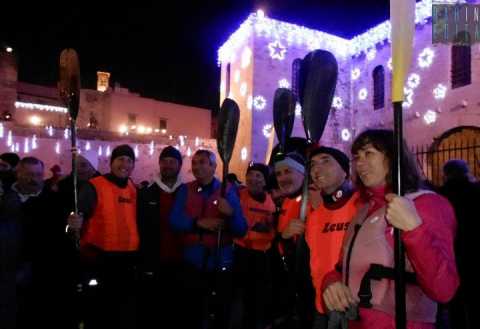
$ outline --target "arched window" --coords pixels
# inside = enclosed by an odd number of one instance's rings
[[[374,110],[376,110],[384,108],[385,104],[385,74],[383,66],[379,65],[373,70],[373,102]]]

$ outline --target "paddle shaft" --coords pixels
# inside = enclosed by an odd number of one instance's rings
[[[406,315],[405,262],[405,253],[403,244],[401,238],[401,231],[395,227],[394,232],[394,249],[395,271],[395,313],[396,329],[406,329]],[[402,197],[404,193],[402,183],[402,171],[401,173],[403,157],[403,115],[402,102],[393,102],[394,112],[394,152],[395,158],[393,162],[393,168],[392,172],[393,176],[393,192]]]

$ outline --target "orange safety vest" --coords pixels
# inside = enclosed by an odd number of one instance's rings
[[[326,309],[323,304],[321,287],[325,275],[334,269],[334,267],[338,261],[342,247],[343,239],[351,220],[357,212],[360,203],[358,192],[355,192],[345,204],[341,208],[335,209],[327,209],[323,203],[309,214],[306,224],[305,237],[310,250],[310,270],[316,295],[315,300],[315,304],[318,312],[322,314],[326,314]]]
[[[114,252],[137,251],[139,246],[139,237],[137,228],[136,213],[136,189],[130,180],[126,188],[121,188],[109,181],[103,175],[90,180],[90,182],[95,188],[97,195],[97,203],[92,216],[86,224],[85,229],[80,242],[82,246],[92,245],[104,251]]]
[[[273,228],[273,217],[275,210],[275,205],[270,195],[266,194],[266,200],[262,203],[255,200],[249,194],[247,189],[240,190],[240,201],[243,213],[247,221],[248,229],[246,237],[234,239],[235,243],[243,247],[260,251],[266,251],[271,247],[272,241],[275,235]],[[270,232],[266,233],[257,232],[251,230],[258,222],[272,228]]]

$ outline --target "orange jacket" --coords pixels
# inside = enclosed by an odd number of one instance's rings
[[[95,188],[97,195],[97,203],[92,216],[86,224],[84,232],[80,242],[82,246],[92,245],[104,251],[115,252],[134,251],[138,250],[139,242],[139,238],[136,219],[136,190],[132,182],[129,181],[126,188],[121,188],[112,183],[102,176],[90,179],[90,182]]]
[[[240,201],[243,213],[247,221],[248,227],[247,235],[242,238],[238,238],[234,240],[236,244],[246,248],[262,251],[268,250],[271,246],[275,233],[273,227],[273,217],[275,210],[275,205],[270,195],[266,194],[266,200],[262,203],[255,200],[249,194],[247,189],[240,190]],[[256,225],[259,224],[271,230],[267,232],[259,232],[251,229]]]
[[[319,313],[325,314],[326,310],[323,304],[321,287],[325,275],[333,270],[338,261],[344,236],[347,230],[351,220],[355,215],[359,206],[359,193],[354,193],[346,203],[340,209],[327,209],[323,203],[308,215],[306,224],[305,237],[310,250],[310,270],[316,294],[315,300],[316,308]]]

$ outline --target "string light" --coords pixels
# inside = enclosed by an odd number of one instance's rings
[[[431,110],[427,110],[423,117],[424,121],[427,125],[430,125],[434,123],[437,119],[437,113]]]
[[[351,135],[350,131],[346,128],[341,131],[341,137],[343,141],[349,141],[351,137]]]
[[[241,96],[245,96],[247,92],[247,84],[246,82],[242,82],[241,86],[240,87],[240,92]]]
[[[252,51],[251,50],[247,45],[242,52],[241,61],[241,65],[242,69],[243,69],[247,68],[250,64],[252,55]]]
[[[272,124],[268,123],[270,124],[265,124],[262,129],[263,135],[267,138],[269,138],[272,132],[273,128]]]
[[[250,94],[247,98],[247,108],[248,110],[252,110],[253,100],[252,94],[251,96]]]
[[[106,149],[106,153],[105,151],[107,157],[108,157],[112,154],[111,153],[110,145],[108,145]]]
[[[15,104],[15,108],[19,109],[36,110],[52,112],[67,113],[67,108],[63,107],[55,106],[40,104],[24,102],[16,101]]]
[[[56,154],[60,154],[60,143],[57,141],[55,145],[55,152]]]
[[[418,74],[414,73],[411,73],[407,80],[407,85],[412,89],[414,89],[418,87],[420,83],[420,77]]]
[[[290,88],[290,84],[288,80],[285,78],[278,80],[278,84],[279,88],[285,88],[289,89]]]
[[[38,147],[37,142],[37,138],[35,134],[32,137],[32,147],[31,145],[32,150],[37,149]]]
[[[260,110],[260,111],[265,109],[266,105],[266,100],[263,96],[259,95],[260,96],[256,96],[253,100],[253,106],[256,110]]]
[[[243,147],[241,150],[241,160],[244,161],[246,160],[248,156],[248,152],[246,147]]]
[[[387,63],[387,66],[391,72],[393,69],[393,65],[392,58],[390,57]]]
[[[361,73],[359,68],[354,68],[353,70],[352,68],[351,74],[351,78],[352,80],[356,80],[360,77],[360,73]]]
[[[98,149],[98,156],[102,156],[103,154],[103,150],[101,144]]]
[[[371,60],[375,59],[376,55],[376,48],[371,48],[371,49],[367,51],[367,55],[366,56],[368,61],[373,61]]]
[[[446,97],[447,87],[442,84],[438,84],[433,91],[434,97],[435,99],[440,100],[445,98]]]
[[[149,154],[151,157],[154,153],[155,148],[154,141],[151,141],[149,145]]]
[[[137,144],[134,149],[135,157],[138,158],[139,154],[139,149]]]
[[[4,136],[4,127],[2,123],[0,123],[0,138],[3,138]]]
[[[337,96],[336,95],[333,99],[332,106],[337,109],[342,109],[343,107],[343,102],[341,98]]]
[[[300,103],[297,102],[295,108],[295,115],[296,117],[300,117],[302,112],[302,108],[300,104]]]
[[[85,150],[88,151],[91,149],[91,145],[89,141],[87,141],[85,145]]]
[[[430,48],[426,47],[428,48],[423,49],[421,53],[419,54],[418,59],[418,63],[419,67],[423,68],[427,68],[430,67],[433,61],[434,55],[434,51]]]
[[[12,132],[10,129],[7,135],[7,146],[11,146],[13,145],[13,141]]]
[[[366,99],[368,95],[368,92],[366,88],[361,88],[358,94],[358,96],[359,100],[363,100],[362,101]]]
[[[29,138],[25,138],[24,143],[24,153],[29,153]]]

